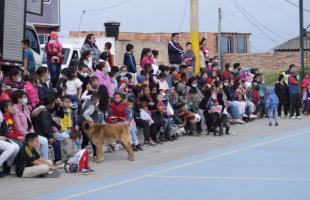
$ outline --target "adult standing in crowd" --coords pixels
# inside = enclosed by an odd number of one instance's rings
[[[100,59],[101,52],[97,46],[96,43],[96,38],[94,34],[88,34],[81,49],[81,53],[83,56],[84,52],[89,51],[91,53],[93,68],[99,63],[99,59]]]
[[[298,80],[298,71],[296,67],[293,67],[291,70],[291,74],[288,79],[288,84],[290,96],[290,117],[291,119],[295,119],[295,113],[297,119],[301,119],[300,112],[301,103],[301,99],[300,88]]]
[[[33,52],[30,47],[30,41],[27,39],[21,41],[21,47],[23,51],[23,64],[24,74],[27,75],[31,74],[31,73],[35,72],[35,61],[34,57]]]
[[[140,62],[141,70],[144,70],[144,66],[147,64],[152,64],[150,65],[154,64],[153,56],[152,51],[150,48],[145,48],[142,50]]]
[[[63,48],[62,45],[58,39],[58,35],[56,32],[52,31],[50,34],[50,38],[46,44],[45,46],[45,50],[47,55],[47,63],[48,67],[51,77],[51,82],[53,86],[54,87],[55,87],[58,81],[60,74],[61,69],[61,65],[63,61],[64,57],[64,53],[65,53]]]
[[[196,58],[195,54],[192,49],[192,43],[188,42],[186,44],[186,49],[184,53],[182,55],[183,61],[187,66],[191,66],[195,68],[195,62]]]
[[[205,37],[202,37],[201,41],[199,42],[200,48],[200,53],[199,51],[200,57],[200,68],[205,69],[207,66],[207,61],[209,61],[209,51],[207,49],[207,41]]]
[[[124,61],[123,63],[126,67],[127,65],[127,71],[130,73],[135,74],[137,72],[136,69],[136,63],[134,55],[134,46],[131,44],[127,44],[126,47],[126,53],[124,55]]]
[[[179,69],[179,67],[182,63],[182,57],[183,49],[179,43],[179,33],[172,33],[171,37],[171,41],[169,41],[168,45],[168,49],[169,61],[172,67]]]

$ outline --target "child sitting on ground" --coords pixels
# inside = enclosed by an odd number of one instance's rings
[[[80,140],[81,135],[79,131],[75,129],[72,129],[71,132],[70,137],[62,141],[61,147],[62,161],[67,164],[65,164],[65,171],[69,173],[77,172],[81,175],[87,175],[91,173],[94,173],[95,171],[89,167],[89,156],[88,151],[87,149],[83,149],[82,150],[80,146],[77,146],[77,142],[81,141]]]
[[[127,115],[126,110],[125,103],[123,99],[121,94],[119,93],[115,93],[113,99],[113,101],[110,105],[111,112],[110,119],[114,122],[126,122],[128,118]]]
[[[270,88],[268,91],[268,96],[266,100],[266,109],[268,110],[268,114],[269,126],[272,126],[272,118],[275,122],[275,126],[278,126],[277,115],[278,117],[277,108],[278,110],[279,100],[276,94],[275,93],[274,88]]]
[[[39,142],[38,135],[35,133],[28,133],[25,137],[25,143],[23,147],[21,149],[18,155],[15,163],[16,165],[16,175],[19,177],[28,178],[47,175],[47,174],[51,177],[56,177],[60,174],[56,171],[57,167],[53,165],[50,161],[46,160],[45,160],[41,157],[40,156],[35,149],[39,148]]]

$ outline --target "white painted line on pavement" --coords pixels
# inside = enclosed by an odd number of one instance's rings
[[[227,156],[233,154],[241,152],[258,147],[269,144],[301,135],[305,134],[310,132],[309,130],[308,130],[292,134],[267,141],[245,147],[238,149],[230,151],[213,156],[212,156],[195,161],[190,162],[183,164],[178,165],[174,167],[169,168],[155,172],[150,173],[133,178],[122,181],[112,184],[99,187],[82,192],[70,195],[60,198],[57,199],[59,200],[66,200],[75,198],[83,196],[100,191],[119,186],[132,182],[140,180],[146,178],[154,176],[160,174],[165,173],[179,169],[198,164],[203,162],[208,161]]]

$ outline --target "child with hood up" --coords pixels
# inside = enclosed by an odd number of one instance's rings
[[[278,116],[277,110],[279,103],[279,99],[275,92],[274,88],[269,88],[268,92],[268,96],[266,100],[266,108],[268,111],[269,126],[272,126],[272,120],[273,118],[275,122],[275,126],[278,126],[277,116]]]

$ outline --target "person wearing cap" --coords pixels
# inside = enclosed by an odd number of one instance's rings
[[[30,41],[27,39],[21,41],[21,47],[23,51],[23,64],[24,74],[27,75],[31,73],[35,72],[35,59],[33,53],[33,52],[30,47]]]
[[[56,32],[52,31],[50,34],[50,38],[46,44],[45,46],[45,50],[47,55],[47,63],[49,71],[51,76],[51,80],[53,87],[55,87],[58,81],[60,74],[61,69],[61,65],[64,59],[64,53],[65,53],[63,48],[62,45],[58,39],[58,35]]]

